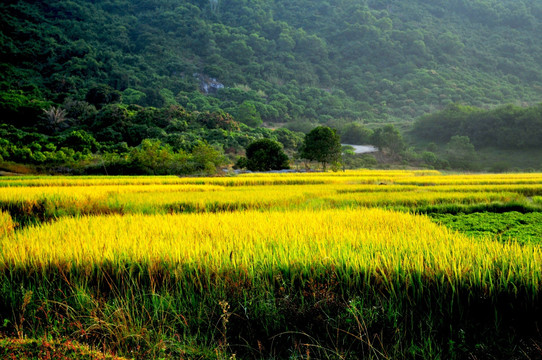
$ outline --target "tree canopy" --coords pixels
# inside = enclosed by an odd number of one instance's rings
[[[529,0],[414,1],[346,0],[318,1],[301,0],[207,1],[127,0],[17,1],[9,0],[0,2],[2,17],[0,31],[0,109],[7,119],[16,110],[18,119],[41,113],[40,101],[61,105],[67,98],[86,101],[98,107],[120,101],[147,107],[181,105],[190,111],[213,112],[220,110],[258,122],[258,116],[265,122],[297,122],[307,120],[325,125],[330,119],[376,121],[385,121],[390,118],[412,119],[457,102],[482,107],[521,102],[529,105],[539,101],[542,82],[542,3]]]
[[[421,138],[444,143],[449,141],[454,136],[467,136],[474,145],[479,147],[492,146],[508,149],[542,148],[542,104],[526,108],[513,105],[506,105],[489,110],[456,104],[452,104],[441,111],[421,118],[415,122],[414,134]]]
[[[305,135],[305,138],[300,151],[300,157],[312,161],[317,161],[321,163],[325,172],[326,169],[326,165],[330,163],[339,162],[341,158],[341,153],[342,149],[340,141],[340,137],[335,130],[325,126],[318,126]]]
[[[246,166],[248,170],[255,171],[263,171],[287,169],[289,168],[289,158],[284,152],[282,146],[279,142],[269,139],[259,139],[247,146],[246,151],[246,160],[247,158]]]
[[[376,146],[381,150],[386,150],[395,155],[399,153],[405,149],[405,143],[399,131],[392,125],[386,125],[386,126],[379,128],[375,130],[372,136],[372,144]]]

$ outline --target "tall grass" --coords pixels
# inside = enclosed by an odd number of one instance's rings
[[[63,266],[101,268],[103,264],[120,266],[124,263],[139,263],[149,267],[162,266],[175,268],[180,265],[203,266],[217,271],[243,268],[252,276],[267,269],[289,267],[293,264],[303,267],[308,274],[315,265],[324,265],[337,271],[349,271],[344,276],[348,278],[360,273],[376,278],[389,274],[404,276],[426,272],[437,275],[438,281],[444,284],[460,284],[488,289],[489,294],[510,287],[525,286],[537,291],[542,273],[542,268],[533,265],[541,260],[542,249],[535,246],[521,246],[514,243],[476,242],[434,224],[426,217],[375,209],[344,209],[340,210],[274,212],[247,211],[240,213],[165,215],[141,215],[69,218],[50,224],[29,227],[1,240],[0,266],[2,270],[24,269],[40,272],[44,269]],[[400,282],[415,284],[415,279],[409,278]],[[356,279],[357,284],[367,283],[368,279]],[[499,278],[504,271],[506,278]]]
[[[273,174],[261,173],[245,174],[228,177],[187,177],[165,176],[120,176],[116,177],[96,176],[50,177],[3,177],[0,182],[0,187],[67,186],[126,185],[206,185],[233,186],[260,185],[283,185],[349,183],[375,183],[389,181],[398,178],[417,176],[434,175],[439,172],[401,171],[349,171],[333,173],[293,173],[283,174],[279,173]]]
[[[12,234],[16,225],[12,219],[12,218],[9,213],[1,211],[0,212],[0,238]]]

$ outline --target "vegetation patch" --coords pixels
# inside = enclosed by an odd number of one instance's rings
[[[529,243],[538,244],[542,244],[542,213],[538,212],[523,213],[512,211],[513,212],[496,213],[488,212],[465,214],[431,214],[432,218],[437,222],[450,228],[472,236],[478,238],[489,238],[501,241],[513,241],[524,244]]]
[[[47,359],[54,360],[127,360],[125,358],[103,353],[92,349],[87,345],[83,345],[77,342],[71,340],[59,341],[50,341],[43,339],[28,339],[6,338],[0,338],[0,355],[3,359],[10,360],[43,360]]]

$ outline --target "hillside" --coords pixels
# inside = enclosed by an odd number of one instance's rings
[[[306,122],[336,124],[354,121],[381,122],[400,119],[408,121],[456,102],[479,107],[491,107],[505,103],[524,105],[540,102],[542,89],[542,2],[533,0],[416,0],[410,1],[388,0],[165,0],[25,1],[5,0],[0,5],[0,106],[4,116],[30,122],[51,104],[62,104],[68,99],[93,101],[88,91],[106,85],[117,91],[123,103],[159,107],[177,103],[190,111],[225,111],[255,127],[260,121],[296,123],[291,127],[304,131]]]

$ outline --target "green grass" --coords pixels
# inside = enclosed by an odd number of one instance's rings
[[[336,278],[330,268],[314,267],[309,272],[295,267],[271,270],[272,276],[248,279],[241,272],[221,273],[193,271],[192,281],[177,281],[167,273],[156,273],[152,279],[144,272],[137,272],[137,264],[126,264],[123,274],[116,268],[107,273],[74,283],[75,289],[62,279],[62,273],[52,271],[38,281],[21,280],[8,293],[15,297],[24,297],[23,287],[35,297],[24,310],[16,313],[25,317],[19,328],[26,336],[40,338],[46,333],[53,338],[74,337],[85,343],[139,359],[231,359],[234,353],[240,359],[301,359],[310,357],[321,359],[464,359],[470,356],[510,359],[520,351],[528,351],[535,330],[531,319],[540,317],[540,310],[525,302],[528,294],[501,293],[499,297],[479,297],[483,289],[455,288],[432,284],[433,280],[420,275],[422,283],[409,291],[399,291],[392,293],[377,285],[371,287],[354,284],[347,290],[348,278]],[[30,346],[34,354],[44,347],[35,343]],[[405,284],[393,282],[399,290]]]

